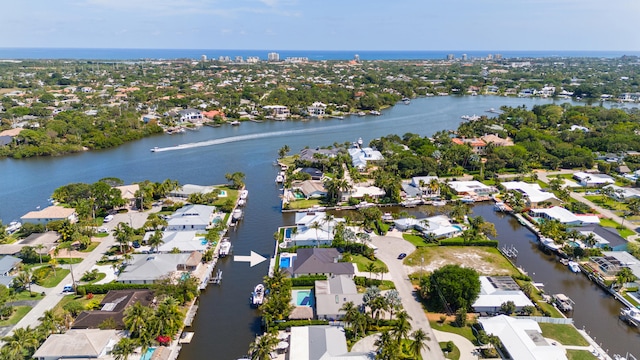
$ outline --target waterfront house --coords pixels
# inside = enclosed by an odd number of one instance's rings
[[[188,205],[179,209],[173,214],[169,218],[167,221],[167,225],[166,230],[171,231],[177,231],[196,230],[205,231],[213,225],[214,217],[216,208],[214,206],[200,205]]]
[[[540,203],[549,203],[553,205],[560,205],[561,201],[553,193],[544,191],[541,189],[540,185],[536,183],[532,184],[521,181],[508,181],[501,184],[508,190],[513,190],[521,193],[526,203],[526,207],[533,208],[538,208]]]
[[[69,220],[69,222],[74,223],[78,221],[77,213],[74,208],[67,208],[55,205],[36,211],[32,211],[22,216],[21,219],[22,223],[30,223],[41,224],[45,225],[51,221],[60,220]]]
[[[454,225],[446,215],[439,215],[431,217],[416,219],[418,218],[409,218],[395,219],[393,222],[398,230],[403,231],[414,229],[422,233],[426,237],[434,239],[443,239],[458,236],[462,233],[463,229],[462,225]]]
[[[477,299],[472,305],[475,311],[479,313],[487,313],[492,314],[500,312],[501,305],[510,301],[514,303],[517,311],[521,311],[526,306],[534,306],[530,299],[521,291],[517,283],[510,276],[480,276],[481,289]]]
[[[156,248],[157,252],[164,253],[168,253],[177,248],[182,253],[190,253],[195,251],[200,252],[205,252],[208,247],[208,241],[203,236],[197,236],[198,232],[194,230],[190,230],[186,231],[164,231],[162,234],[163,243]],[[153,232],[147,232],[143,238],[143,242],[146,243],[150,237],[155,233]]]
[[[581,186],[586,187],[602,187],[608,185],[615,184],[615,179],[608,175],[604,174],[596,173],[576,172],[571,176],[578,181]]]
[[[562,207],[554,206],[550,208],[534,209],[529,210],[529,215],[535,218],[550,220],[556,220],[565,225],[573,226],[577,226],[591,224],[598,224],[600,221],[597,215],[577,215]]]
[[[609,248],[615,251],[621,251],[626,249],[627,245],[627,240],[620,236],[617,230],[613,228],[604,227],[600,225],[593,224],[574,229],[584,236],[592,238],[594,243],[593,246],[602,249]]]
[[[117,282],[128,284],[152,284],[160,279],[168,276],[177,278],[183,274],[187,274],[196,270],[201,263],[202,258],[202,254],[198,252],[193,253],[165,254],[160,253],[154,254],[134,254],[123,271],[118,277]]]
[[[412,177],[411,181],[409,185],[419,190],[419,194],[422,196],[431,197],[440,197],[440,189],[439,178],[436,176],[419,176],[417,177]],[[436,187],[432,187],[435,182],[439,185]]]
[[[327,105],[321,102],[314,102],[312,105],[307,107],[307,112],[308,112],[310,116],[319,117],[324,116],[326,111]]]
[[[348,192],[342,193],[341,201],[348,201],[349,198],[361,199],[365,197],[365,196],[369,197],[373,199],[378,199],[383,197],[386,193],[384,190],[378,187],[371,185],[370,186],[354,185]]]
[[[132,184],[130,185],[118,186],[114,188],[117,189],[121,192],[121,197],[127,202],[126,207],[130,209],[135,207],[136,199],[136,194],[140,189],[139,184]]]
[[[22,259],[9,255],[7,255],[1,258],[0,259],[0,276],[9,276],[9,275],[22,261]]]
[[[310,167],[305,167],[307,168],[302,168],[297,170],[297,172],[304,173],[309,175],[311,180],[322,180],[324,176],[322,170],[316,168]]]
[[[466,138],[452,138],[451,140],[454,144],[461,145],[467,145],[471,147],[473,153],[481,155],[485,153],[486,149],[487,143],[481,139],[477,138],[468,139]]]
[[[536,321],[529,319],[519,319],[504,315],[494,316],[496,317],[484,318],[479,318],[478,321],[481,325],[487,334],[491,334],[499,338],[505,351],[509,353],[504,355],[510,359],[526,360],[567,360],[567,356],[563,347],[555,346],[551,344],[543,337],[541,329]]]
[[[304,195],[306,199],[318,198],[327,197],[327,192],[322,181],[314,180],[306,180],[304,181],[294,181],[291,186],[293,191],[298,191]]]
[[[495,146],[502,147],[513,146],[514,144],[512,139],[508,137],[506,138],[502,138],[497,135],[493,134],[487,134],[479,138],[487,144],[491,144]]]
[[[73,323],[72,329],[97,329],[106,321],[111,321],[115,325],[114,329],[121,330],[125,329],[123,320],[126,309],[138,302],[143,306],[148,306],[156,301],[153,290],[143,289],[128,289],[124,290],[110,290],[106,295],[100,304],[100,310],[84,311],[80,313]]]
[[[274,118],[279,120],[283,120],[289,117],[290,115],[290,111],[287,106],[277,105],[268,105],[263,107],[263,108],[268,114],[268,116],[270,116]]]
[[[316,315],[318,319],[324,319],[332,321],[341,319],[346,313],[341,309],[346,302],[352,302],[357,308],[363,304],[363,294],[358,293],[354,280],[350,276],[344,275],[330,276],[327,280],[316,280],[314,288],[316,311]]]
[[[446,184],[458,195],[465,196],[489,196],[492,194],[500,192],[494,187],[486,185],[479,181],[473,180],[471,181],[451,181]]]
[[[313,149],[307,148],[301,150],[299,156],[299,161],[308,161],[315,162],[319,160],[315,154],[318,154],[323,157],[327,157],[332,158],[336,157],[338,150],[336,149],[323,149],[319,148]]]
[[[346,275],[352,278],[355,273],[354,268],[354,264],[347,262],[340,262],[342,255],[334,248],[302,248],[297,250],[297,256],[293,268],[287,268],[293,277],[308,275],[324,275],[328,276],[339,275]]]
[[[110,353],[121,337],[116,330],[84,329],[73,329],[61,334],[51,334],[47,339],[36,351],[32,357],[38,360],[88,359],[97,359],[104,360],[111,359]]]
[[[370,360],[374,355],[370,353],[357,353],[348,351],[344,329],[340,327],[327,325],[317,325],[315,326],[297,326],[291,327],[291,332],[289,354],[288,358],[298,360],[336,360],[340,359],[359,360]]]
[[[187,199],[191,194],[197,194],[195,193],[204,194],[208,194],[219,189],[213,186],[206,186],[191,184],[185,184],[173,190],[168,193],[168,197],[174,197],[183,199]],[[218,197],[224,197],[223,194],[219,194]]]
[[[368,162],[372,162],[384,160],[384,156],[380,152],[369,147],[359,148],[361,147],[353,147],[347,150],[352,159],[352,165],[356,168],[362,171],[366,168]]]
[[[325,212],[299,212],[295,214],[296,231],[292,233],[288,239],[284,239],[292,246],[311,246],[330,245],[333,240],[333,232],[338,222],[344,221],[344,219],[336,218],[328,220]],[[317,223],[318,227],[315,228]]]
[[[188,108],[189,109],[185,109],[178,111],[179,120],[182,122],[201,123],[202,123],[203,119],[203,116],[201,111],[196,109]]]
[[[605,259],[610,265],[605,268],[603,261],[599,261],[600,269],[606,274],[610,276],[615,277],[622,268],[629,268],[636,277],[635,283],[640,283],[640,261],[632,255],[626,251],[604,251],[602,254],[602,259]]]

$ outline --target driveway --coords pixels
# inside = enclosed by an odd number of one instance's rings
[[[405,253],[409,254],[415,251],[415,247],[410,243],[403,239],[396,236],[372,236],[372,243],[378,248],[376,256],[386,264],[393,279],[402,301],[403,307],[412,318],[411,323],[413,331],[422,328],[430,340],[427,343],[428,348],[422,350],[422,359],[439,360],[445,360],[444,355],[440,349],[436,336],[431,328],[422,306],[421,302],[417,299],[417,295],[409,279],[402,261],[397,259],[399,253]]]

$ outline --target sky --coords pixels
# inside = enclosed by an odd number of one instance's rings
[[[640,51],[637,23],[640,18],[640,0],[295,0],[3,0],[0,9],[0,47],[205,49],[350,50],[581,50],[606,51],[617,50]]]

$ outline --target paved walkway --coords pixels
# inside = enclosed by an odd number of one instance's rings
[[[464,337],[460,335],[448,332],[438,331],[440,330],[432,329],[439,343],[440,342],[445,342],[452,341],[458,348],[460,352],[460,360],[477,360],[476,350],[476,346],[470,341]]]
[[[438,342],[435,335],[432,330],[421,303],[418,299],[404,266],[403,267],[402,260],[397,259],[398,254],[403,253],[411,254],[415,249],[412,244],[396,236],[378,236],[372,235],[372,242],[378,249],[376,256],[386,264],[393,279],[402,301],[403,306],[412,319],[410,322],[414,331],[421,327],[430,340],[426,342],[428,347],[422,351],[422,358],[433,360],[445,360],[444,355],[440,350]]]

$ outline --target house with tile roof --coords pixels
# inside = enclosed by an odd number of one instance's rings
[[[482,155],[483,154],[484,154],[486,149],[487,143],[481,139],[477,138],[467,139],[469,138],[452,138],[451,140],[454,144],[461,145],[469,145],[472,149],[473,153]]]
[[[134,254],[128,264],[118,277],[116,282],[131,284],[152,284],[162,278],[170,276],[177,276],[181,274],[195,271],[201,263],[202,258],[202,254],[198,252],[191,253],[167,254],[160,253],[150,254]]]
[[[106,295],[100,304],[100,310],[84,311],[80,313],[73,323],[72,329],[97,329],[106,321],[111,319],[115,325],[115,329],[120,330],[126,329],[123,321],[125,310],[136,303],[146,306],[154,302],[154,291],[146,289],[128,289],[126,290],[110,290]]]
[[[59,220],[69,220],[72,224],[78,221],[76,210],[73,208],[66,208],[61,206],[53,205],[41,210],[36,211],[32,211],[26,214],[21,217],[21,221],[25,223],[46,224],[52,221]]]
[[[328,276],[337,275],[346,275],[353,277],[355,273],[354,268],[354,264],[347,262],[340,262],[342,255],[334,248],[303,248],[297,250],[297,257],[295,262],[293,268],[287,268],[293,277],[305,275],[324,275]]]
[[[361,360],[368,360],[372,358],[374,354],[366,353],[353,353],[348,351],[345,334],[343,329],[339,327],[326,325],[320,325],[316,326],[300,326],[291,328],[291,333],[289,353],[289,358],[299,360],[336,360],[340,359]]]
[[[36,351],[33,356],[35,359],[42,360],[84,359],[102,359],[106,360],[111,358],[110,353],[121,337],[116,330],[84,329],[72,329],[63,334],[52,334],[47,339]]]
[[[334,275],[325,280],[319,280],[315,281],[314,288],[316,313],[317,319],[337,320],[343,317],[345,313],[342,309],[343,305],[347,302],[351,302],[357,307],[363,304],[363,294],[358,293],[355,283],[351,276],[345,275]]]

